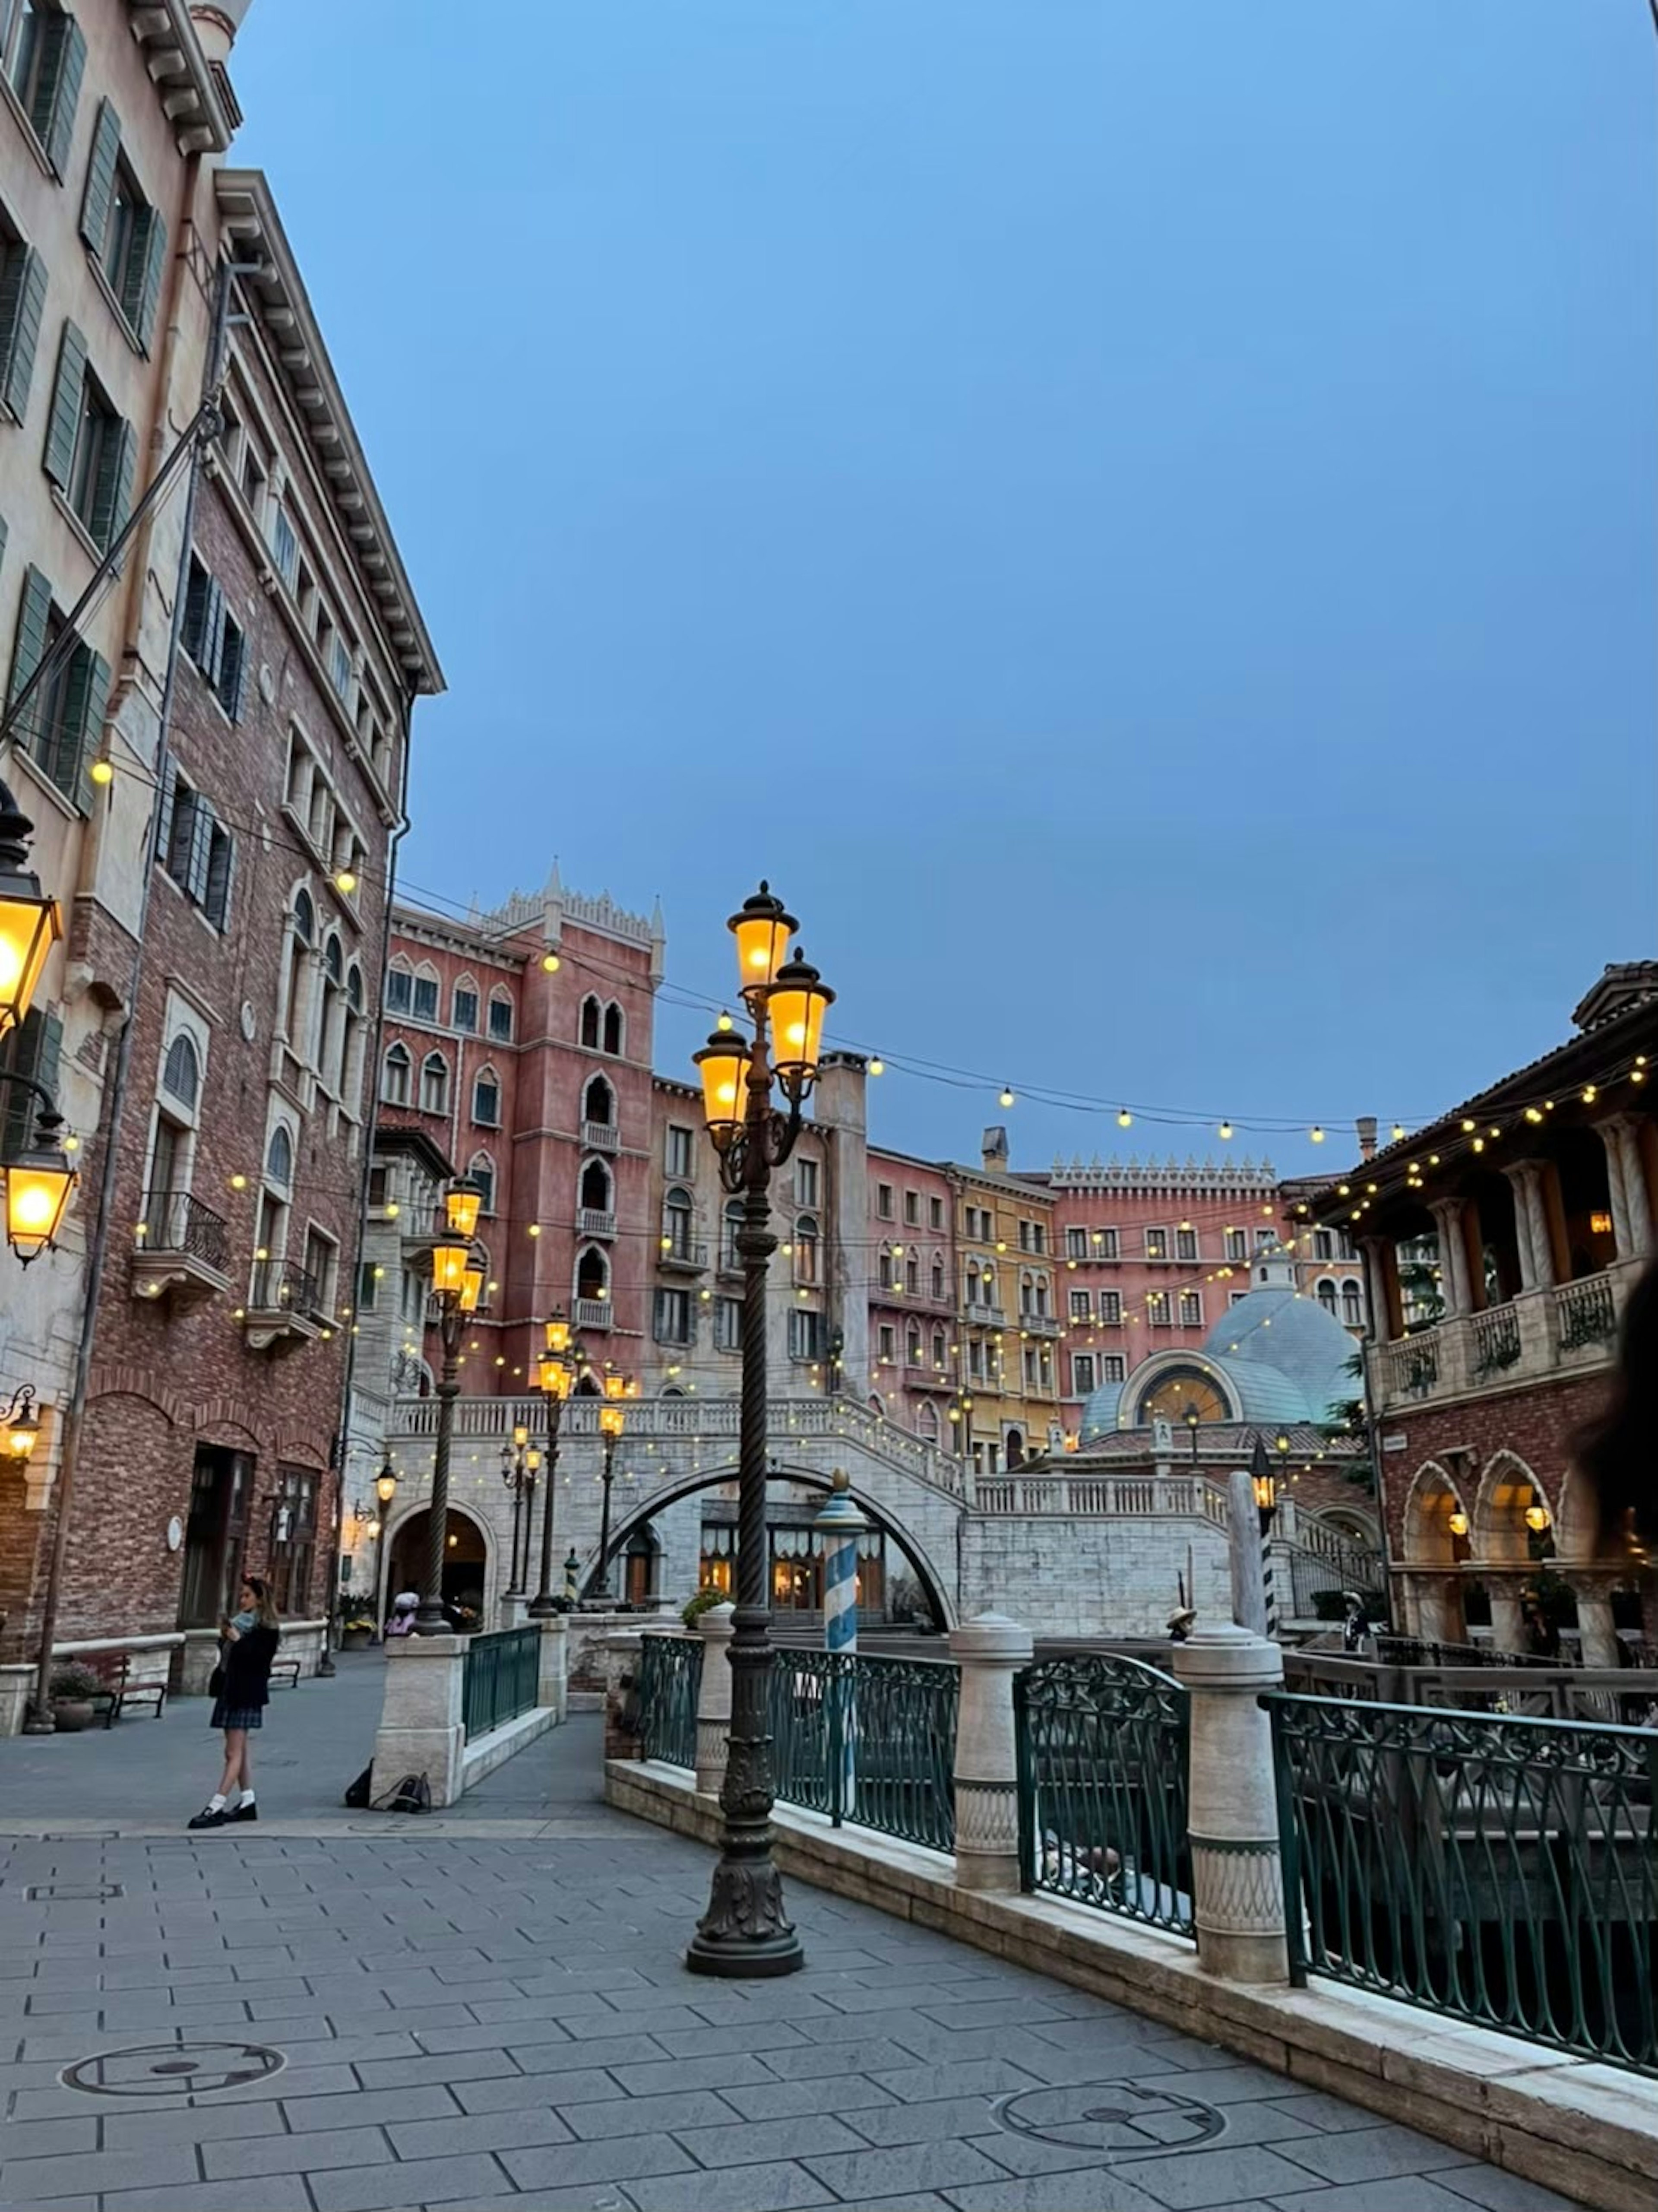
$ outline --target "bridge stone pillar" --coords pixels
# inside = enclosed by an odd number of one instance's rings
[[[1030,1632],[1000,1613],[986,1613],[950,1633],[950,1650],[962,1668],[954,1773],[956,1814],[956,1882],[965,1890],[1016,1893],[1020,1887],[1017,1751],[1013,1704],[1013,1674],[1033,1658],[1033,1641]]]
[[[1173,1670],[1191,1697],[1188,1808],[1195,1921],[1200,1966],[1224,1978],[1254,1984],[1288,1984],[1289,1965],[1273,1752],[1269,1717],[1259,1701],[1262,1692],[1283,1688],[1284,1671],[1281,1648],[1246,1628],[1228,1625],[1198,1630],[1173,1652]]]

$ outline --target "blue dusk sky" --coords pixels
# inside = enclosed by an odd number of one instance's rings
[[[404,881],[416,898],[489,904],[560,863],[568,884],[667,914],[670,997],[726,994],[726,915],[763,872],[803,918],[805,946],[839,991],[839,1039],[988,1078],[961,1087],[891,1071],[871,1102],[877,1137],[928,1154],[973,1158],[985,1123],[1008,1122],[1016,1166],[1079,1151],[1222,1149],[1204,1128],[1117,1130],[1116,1101],[1225,1114],[1286,1173],[1342,1164],[1355,1113],[1422,1119],[1552,1044],[1603,963],[1653,953],[1658,829],[1655,33],[1644,0],[254,0],[232,65],[247,119],[233,158],[268,170],[451,687],[419,709]],[[676,1070],[709,1025],[702,1006],[663,1006],[657,1064]],[[1112,1111],[996,1103],[1001,1081],[1078,1093]],[[1250,1133],[1248,1116],[1327,1124],[1332,1142]]]

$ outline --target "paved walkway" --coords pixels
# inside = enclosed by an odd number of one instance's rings
[[[892,2212],[1564,2212],[1551,2193],[1096,1999],[796,1882],[790,1900],[808,1947],[808,1970],[784,1984],[717,1984],[687,1975],[678,1957],[708,1893],[708,1855],[601,1804],[598,1723],[585,1717],[519,1754],[443,1821],[343,1814],[337,1796],[365,1757],[380,1686],[372,1659],[278,1699],[264,1736],[261,1793],[283,1824],[193,1837],[179,1831],[213,1762],[199,1708],[122,1726],[108,1739],[0,1744],[0,1808],[10,1833],[0,1850],[0,2207],[74,2212],[402,2212],[402,2208],[582,2208],[582,2212],[777,2212],[838,2204]]]

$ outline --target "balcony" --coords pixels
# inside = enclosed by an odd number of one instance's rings
[[[716,1272],[720,1278],[726,1279],[741,1279],[744,1273],[743,1260],[732,1243],[728,1241],[721,1243],[718,1256]]]
[[[290,1352],[319,1338],[322,1325],[319,1316],[321,1288],[316,1278],[297,1266],[282,1260],[271,1260],[255,1263],[243,1325],[250,1349]]]
[[[581,1125],[581,1142],[587,1150],[614,1154],[619,1148],[619,1133],[615,1124],[585,1120]]]
[[[1623,1304],[1643,1263],[1633,1261],[1560,1286],[1528,1291],[1505,1304],[1439,1322],[1394,1342],[1373,1346],[1369,1354],[1377,1410],[1387,1413],[1490,1394],[1561,1376],[1597,1372],[1612,1362]]]
[[[222,1218],[186,1191],[155,1190],[145,1194],[133,1265],[132,1295],[150,1302],[169,1295],[179,1307],[192,1304],[230,1288],[228,1225]]]
[[[577,1297],[574,1303],[574,1323],[578,1329],[608,1332],[613,1326],[612,1307],[609,1299]]]
[[[1005,1326],[1006,1316],[1005,1309],[999,1305],[969,1299],[964,1302],[964,1315],[968,1322],[999,1328]]]
[[[583,1207],[577,1211],[577,1230],[580,1236],[601,1239],[614,1239],[616,1233],[615,1212]]]
[[[702,1273],[708,1268],[708,1251],[707,1244],[674,1235],[664,1241],[659,1251],[658,1261],[661,1267],[671,1272],[689,1273]]]
[[[1057,1338],[1060,1332],[1061,1324],[1055,1316],[1026,1311],[1019,1314],[1018,1325],[1022,1331],[1033,1337]]]

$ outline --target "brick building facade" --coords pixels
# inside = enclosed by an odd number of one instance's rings
[[[236,280],[220,439],[197,490],[167,757],[159,790],[114,787],[112,807],[160,805],[127,1093],[117,1125],[111,1232],[57,1631],[61,1640],[185,1633],[185,1686],[210,1665],[213,1631],[244,1570],[267,1573],[290,1623],[315,1622],[328,1602],[338,1522],[337,1441],[367,1159],[392,842],[402,816],[412,701],[442,682],[264,179],[253,172],[219,172],[214,195],[228,249],[260,273]],[[25,1646],[38,1613],[44,1543],[6,1639]],[[84,1187],[96,1190],[101,1148],[88,1146]]]

